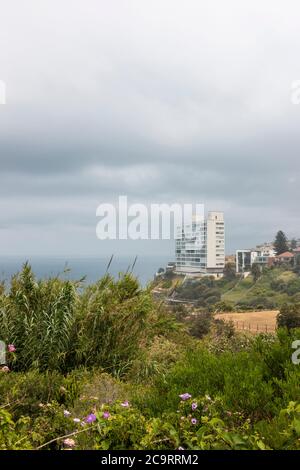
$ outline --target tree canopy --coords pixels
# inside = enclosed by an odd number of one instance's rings
[[[287,238],[284,232],[280,230],[279,230],[276,235],[274,243],[274,247],[277,255],[279,255],[287,251],[289,251],[289,248]]]

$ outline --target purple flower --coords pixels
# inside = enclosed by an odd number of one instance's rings
[[[86,423],[91,423],[95,421],[96,419],[96,415],[92,413],[88,415],[85,420]]]
[[[195,403],[192,403],[192,407],[191,405],[193,411],[197,409],[197,403],[193,402]]]
[[[107,411],[105,411],[102,416],[104,419],[108,419],[110,417],[110,413]]]
[[[184,401],[187,400],[191,398],[191,395],[189,393],[185,393],[178,396],[182,399],[180,400]]]
[[[194,426],[195,425],[197,424],[197,419],[193,418],[192,417],[191,422]]]
[[[15,352],[16,350],[16,346],[15,348],[14,344],[9,344],[8,347],[8,351],[11,352]]]
[[[120,406],[125,407],[129,407],[129,403],[130,402],[126,401],[120,404],[122,405]]]

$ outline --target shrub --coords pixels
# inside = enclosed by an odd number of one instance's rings
[[[15,423],[12,418],[11,414],[7,411],[0,408],[0,450],[27,450],[32,448],[29,438],[28,429],[29,429],[28,425],[29,419],[25,418],[19,420]]]
[[[145,418],[141,411],[130,405],[124,409],[119,402],[110,407],[106,406],[97,412],[97,426],[92,429],[96,449],[111,449],[115,450],[124,449],[155,450],[165,449],[210,450],[214,449],[235,450],[243,450],[290,449],[299,449],[299,435],[300,405],[294,402],[289,403],[288,407],[280,411],[279,415],[269,421],[260,421],[255,425],[240,413],[231,413],[220,397],[213,400],[208,396],[198,396],[182,400],[177,397],[177,413],[172,412],[164,413],[161,417]]]
[[[149,289],[141,289],[137,280],[131,274],[120,275],[117,281],[107,274],[100,281],[83,289],[79,283],[54,278],[41,281],[37,281],[29,265],[25,264],[22,271],[13,277],[9,291],[0,294],[0,323],[1,339],[8,344],[14,343],[17,353],[9,355],[9,366],[16,371],[25,371],[31,368],[36,368],[42,371],[58,370],[64,372],[80,366],[92,368],[98,366],[118,375],[124,374],[138,353],[140,345],[150,340],[158,329],[160,334],[176,327],[174,319],[161,308],[157,308]]]
[[[209,333],[212,323],[213,319],[212,314],[207,312],[203,312],[198,314],[192,319],[191,324],[189,331],[191,335],[197,338],[201,338],[205,335]]]
[[[214,311],[215,313],[222,312],[232,312],[234,311],[234,307],[232,303],[230,302],[224,301],[220,301],[215,304],[215,308]]]
[[[292,305],[288,305],[286,304],[281,307],[279,314],[277,316],[277,323],[278,327],[287,327],[288,329],[300,327],[300,304]]]
[[[140,382],[146,379],[149,379],[153,377],[157,374],[165,374],[172,365],[177,361],[178,361],[182,354],[182,347],[166,338],[161,336],[155,336],[150,346],[141,351],[139,357],[135,359],[128,375],[128,378],[135,382]]]

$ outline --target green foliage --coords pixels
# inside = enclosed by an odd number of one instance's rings
[[[229,348],[228,343],[236,342],[235,337],[222,343],[220,347],[211,344],[216,340],[208,339],[208,348],[204,342],[187,351],[184,357],[180,360],[162,377],[158,376],[152,388],[145,397],[137,397],[137,401],[142,402],[151,414],[161,413],[165,410],[174,408],[178,396],[185,388],[193,395],[199,394],[220,395],[230,411],[241,412],[252,419],[262,419],[272,415],[277,408],[286,404],[284,397],[296,398],[296,377],[300,378],[300,371],[291,361],[293,338],[297,338],[300,330],[295,330],[294,336],[289,336],[286,330],[279,330],[277,338],[272,335],[261,335],[249,342],[242,336],[240,342],[237,342],[235,347]],[[292,382],[287,386],[287,380]]]
[[[228,280],[234,280],[236,277],[236,268],[234,263],[226,263],[225,265],[223,274],[225,279]]]
[[[287,327],[288,329],[295,328],[300,328],[300,304],[297,304],[293,305],[283,305],[281,308],[279,313],[277,317],[277,325],[280,327]]]
[[[72,334],[75,327],[75,305],[77,297],[75,284],[68,281],[63,281],[57,278],[37,282],[29,265],[25,263],[22,272],[12,278],[10,291],[0,297],[0,323],[1,339],[8,344],[13,342],[19,353],[15,356],[14,365],[15,370],[25,370],[33,366],[43,369],[63,369],[67,361],[68,351],[72,350]]]
[[[116,403],[114,406],[110,407],[106,405],[102,406],[102,410],[97,413],[98,423],[97,432],[95,432],[96,449],[106,450],[111,449],[117,450],[122,449],[140,449],[140,442],[146,431],[146,419],[139,411],[130,407],[128,409],[121,406],[120,403]],[[105,419],[103,416],[104,410],[110,413],[109,419]]]
[[[29,437],[26,432],[28,428],[27,426],[29,419],[27,418],[23,418],[17,421],[15,424],[10,413],[4,409],[0,409],[0,450],[27,450],[32,448],[30,442]]]
[[[289,296],[292,296],[300,292],[300,278],[292,278],[292,279],[285,281],[282,279],[278,279],[271,282],[271,288],[275,290],[275,291],[279,291],[283,293],[285,293]]]
[[[198,314],[192,319],[191,324],[189,331],[191,335],[197,338],[201,338],[207,334],[209,333],[213,320],[212,314],[208,312],[203,312]]]
[[[215,307],[214,311],[215,313],[222,312],[232,312],[234,311],[234,307],[232,303],[230,302],[222,301],[215,303]]]
[[[218,335],[204,341],[195,341],[184,349],[178,350],[178,345],[163,337],[156,337],[148,353],[140,359],[148,361],[148,368],[153,362],[158,366],[148,374],[141,370],[141,364],[135,364],[126,384],[106,373],[88,370],[75,370],[66,376],[56,371],[43,373],[37,371],[4,373],[0,377],[0,394],[2,398],[2,409],[0,406],[0,448],[5,449],[31,448],[66,449],[65,436],[73,438],[75,449],[179,449],[249,449],[299,449],[300,421],[299,388],[300,368],[291,362],[292,342],[298,337],[300,330],[278,330],[278,336],[260,335],[248,343],[244,336],[238,337],[222,334],[232,345],[232,352],[228,343],[224,350],[208,349]],[[85,423],[87,416],[94,413],[98,419],[90,424]],[[188,397],[178,398],[185,392],[189,393]]]
[[[24,371],[34,367],[42,371],[57,370],[65,372],[79,366],[92,367],[101,367],[118,375],[124,374],[138,353],[141,344],[150,340],[156,334],[155,328],[159,327],[160,333],[176,328],[174,319],[163,310],[157,309],[149,289],[141,289],[137,280],[128,274],[122,275],[116,280],[107,275],[98,282],[83,289],[80,283],[62,280],[58,278],[37,281],[29,265],[25,264],[22,271],[12,278],[10,289],[0,295],[0,323],[1,339],[7,344],[14,344],[18,354],[10,354],[8,358],[10,367],[17,371]]]
[[[251,268],[251,272],[254,282],[256,282],[259,278],[261,276],[262,270],[261,272],[261,268],[258,263],[253,263]]]
[[[209,450],[249,450],[286,449],[299,449],[300,421],[300,405],[295,402],[290,402],[286,408],[281,410],[277,416],[269,421],[261,421],[254,425],[249,419],[245,420],[241,412],[233,413],[227,410],[223,401],[219,397],[213,400],[208,396],[201,396],[177,402],[177,412],[170,412],[162,414],[162,416],[148,419],[135,407],[124,408],[118,403],[112,406],[104,406],[97,414],[97,426],[93,430],[93,440],[96,444],[94,448],[104,450],[110,449],[117,450],[121,449],[156,450],[166,449]],[[104,410],[110,414],[106,419],[103,414]]]
[[[189,300],[193,300],[197,302],[197,307],[202,307],[212,305],[220,301],[221,297],[221,293],[218,287],[217,281],[215,281],[213,277],[204,277],[197,280],[189,280],[177,288],[176,293],[176,298],[180,299]]]
[[[294,266],[293,270],[299,277],[300,273],[300,254],[296,254],[294,260]]]
[[[135,382],[141,382],[144,380],[148,380],[154,377],[158,374],[163,376],[175,362],[182,356],[183,350],[182,346],[162,336],[157,336],[153,338],[152,344],[140,351],[140,356],[136,358],[128,374],[129,379]]]
[[[287,251],[289,251],[289,248],[287,238],[284,232],[280,230],[280,231],[277,232],[274,243],[274,247],[277,255],[279,255]]]
[[[78,360],[88,366],[99,365],[118,374],[124,372],[137,351],[139,344],[143,337],[148,324],[147,320],[153,308],[153,303],[149,292],[140,290],[138,282],[129,275],[125,275],[116,282],[109,276],[104,277],[95,285],[88,287],[79,300],[77,327],[78,334],[77,339]]]
[[[236,309],[245,310],[268,310],[276,308],[276,303],[271,299],[266,296],[260,295],[261,296],[254,297],[250,299],[248,299],[240,300],[236,306]]]
[[[143,290],[132,276],[124,275],[115,280],[107,275],[94,285],[84,288],[80,284],[55,278],[37,282],[29,266],[25,265],[23,271],[13,278],[10,288],[0,290],[0,330],[6,343],[16,345],[16,351],[7,354],[11,372],[0,370],[0,449],[63,449],[73,446],[77,449],[229,449],[300,449],[300,412],[299,397],[300,367],[292,362],[293,342],[300,338],[300,329],[294,328],[298,325],[299,305],[288,305],[281,309],[279,320],[287,327],[278,329],[276,334],[263,334],[256,336],[236,333],[232,325],[215,319],[209,311],[209,298],[214,296],[217,286],[226,289],[227,280],[219,282],[209,278],[189,286],[202,294],[207,303],[206,310],[193,317],[187,309],[174,313],[155,303],[148,288]],[[276,270],[263,274],[259,282],[264,283],[264,275],[288,289],[297,281],[295,273],[281,271],[280,280]],[[263,284],[259,289],[258,302],[265,294],[267,286]],[[242,289],[248,290],[254,281],[245,280]],[[92,417],[91,423],[87,423],[87,416]],[[183,320],[180,326],[175,319]],[[192,335],[186,333],[190,327]]]
[[[59,404],[67,407],[72,406],[79,396],[81,388],[81,381],[85,374],[85,371],[76,370],[65,376],[55,371],[50,371],[42,373],[37,370],[32,370],[25,373],[18,372],[8,374],[0,373],[0,393],[2,405],[9,407],[13,410],[15,419],[19,419],[23,415],[29,415],[33,418],[39,415],[41,404],[55,401]]]

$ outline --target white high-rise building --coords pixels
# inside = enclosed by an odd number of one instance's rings
[[[207,218],[203,219],[194,217],[191,223],[177,227],[176,238],[176,271],[188,274],[198,273],[201,274],[221,276],[225,265],[225,235],[224,216],[223,212],[218,212],[214,211],[208,213]]]

